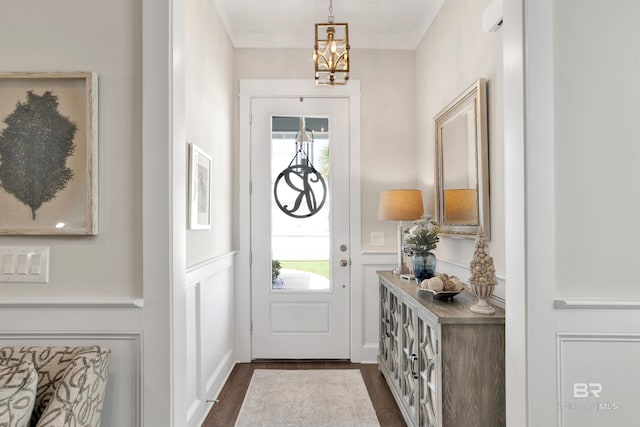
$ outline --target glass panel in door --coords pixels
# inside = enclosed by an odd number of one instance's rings
[[[272,122],[271,167],[271,180],[273,191],[271,197],[271,243],[272,265],[272,289],[281,292],[329,291],[331,287],[330,274],[330,248],[331,204],[329,174],[329,119],[320,117],[273,116]]]

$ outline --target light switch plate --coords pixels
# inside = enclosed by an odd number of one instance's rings
[[[49,265],[49,247],[0,247],[0,283],[48,283]]]
[[[370,235],[370,245],[373,246],[384,246],[385,239],[385,235],[384,232],[371,232]]]

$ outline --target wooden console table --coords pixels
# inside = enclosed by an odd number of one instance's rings
[[[404,280],[390,272],[379,272],[380,314],[379,368],[390,388],[408,426],[431,427],[505,427],[505,376],[504,311],[497,307],[494,315],[484,315],[471,312],[470,307],[477,301],[470,291],[461,292],[450,301],[434,300],[429,292],[419,290],[414,281]]]

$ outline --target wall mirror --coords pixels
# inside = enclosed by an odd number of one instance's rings
[[[475,238],[481,225],[487,237],[490,238],[489,197],[487,110],[486,109],[486,84],[484,79],[479,79],[439,113],[435,118],[436,144],[436,217],[441,227],[441,235]]]

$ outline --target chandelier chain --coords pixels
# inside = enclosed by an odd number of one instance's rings
[[[329,20],[327,20],[331,23],[334,22],[333,9],[333,4],[332,0],[330,0],[329,13]]]

